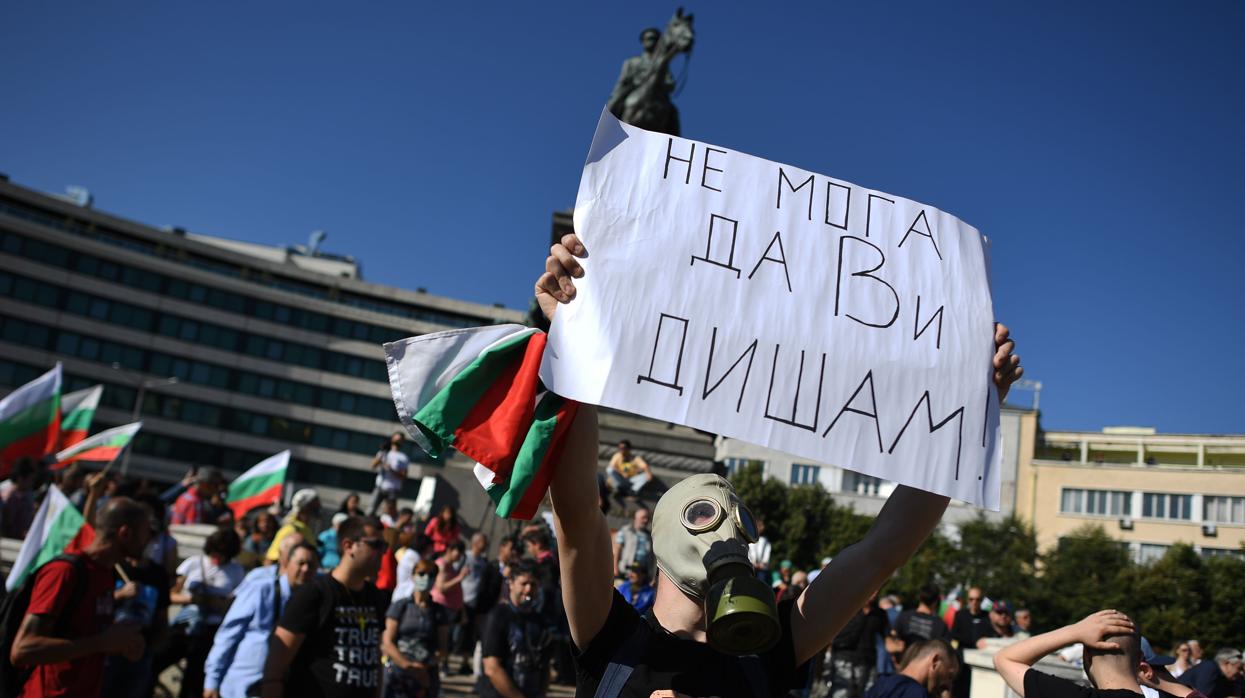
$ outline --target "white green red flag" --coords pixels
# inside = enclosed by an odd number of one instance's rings
[[[81,461],[98,463],[105,465],[115,460],[130,443],[134,436],[142,428],[142,422],[136,422],[103,431],[57,453],[52,468],[57,469],[63,468],[72,463]]]
[[[0,480],[7,476],[15,460],[26,456],[38,459],[56,450],[59,428],[62,369],[59,361],[54,368],[33,381],[18,388],[0,401]]]
[[[550,483],[578,404],[544,390],[538,375],[547,335],[534,329],[512,324],[450,331],[410,338],[385,345],[391,387],[399,418],[417,444],[431,456],[438,457],[451,447],[476,461],[476,475],[495,504],[499,516],[530,520],[536,513]]]
[[[83,516],[58,487],[52,484],[33,520],[5,584],[6,590],[10,592],[18,588],[30,573],[63,552],[73,552],[84,549],[94,537],[94,530],[85,523]]]
[[[272,504],[280,499],[288,469],[291,452],[286,450],[264,460],[243,473],[229,485],[225,502],[233,512],[236,518],[240,519],[255,508]]]
[[[80,442],[87,437],[95,413],[102,397],[103,385],[97,385],[86,389],[63,395],[60,404],[60,435],[57,450],[63,450]]]

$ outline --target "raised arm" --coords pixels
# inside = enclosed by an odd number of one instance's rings
[[[606,521],[598,505],[596,475],[598,444],[597,408],[590,405],[580,405],[551,484],[551,491],[560,562],[564,604],[573,641],[581,648],[599,632],[608,616],[612,600],[612,548]],[[571,234],[552,247],[546,263],[546,272],[536,282],[536,297],[546,317],[552,321],[558,303],[568,303],[576,294],[571,278],[582,276],[583,270],[574,258],[586,256],[586,251],[575,235]]]
[[[938,524],[949,502],[947,497],[900,485],[890,497],[867,534],[862,540],[840,552],[801,596],[792,609],[792,633],[797,664],[801,664],[824,649],[852,616],[895,570],[910,558]],[[996,324],[995,338],[996,353],[992,360],[995,385],[1002,403],[1011,384],[1023,374],[1019,356],[1013,354],[1014,344],[1005,325]]]
[[[1119,644],[1105,640],[1108,636],[1131,633],[1135,629],[1132,621],[1124,614],[1114,610],[1104,610],[1090,615],[1077,623],[1026,639],[1000,649],[994,656],[994,666],[1010,688],[1021,696],[1025,696],[1024,685],[1024,676],[1031,666],[1062,647],[1080,642],[1093,649],[1106,650],[1119,649]]]

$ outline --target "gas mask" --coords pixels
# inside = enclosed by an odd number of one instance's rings
[[[702,602],[706,616],[708,642],[716,650],[735,655],[757,654],[774,646],[781,633],[772,589],[756,577],[748,557],[748,545],[758,538],[755,521],[727,481],[717,475],[701,474],[686,478],[667,491],[659,501],[653,515],[653,539],[658,569],[684,592]]]
[[[420,592],[425,592],[429,591],[432,585],[432,579],[431,575],[425,574],[413,575],[413,582],[414,590]]]

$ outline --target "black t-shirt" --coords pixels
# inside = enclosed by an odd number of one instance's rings
[[[289,669],[286,694],[303,698],[324,696],[334,698],[373,697],[381,681],[380,642],[388,597],[369,583],[356,593],[348,589],[330,575],[325,575],[297,588],[285,608],[279,626],[291,632],[303,634],[305,638]]]
[[[890,674],[879,677],[865,694],[863,698],[929,698],[930,695],[922,685],[915,680],[903,674]]]
[[[950,632],[943,620],[937,616],[913,610],[906,610],[900,613],[896,620],[894,630],[907,644],[918,640],[949,639]]]
[[[656,690],[671,690],[695,698],[707,696],[753,696],[751,685],[741,659],[712,649],[708,644],[675,637],[660,626],[652,615],[643,617],[615,590],[609,615],[602,629],[582,648],[574,648],[577,676],[576,697],[587,698],[593,696],[610,662],[639,626],[644,650],[621,692],[620,698],[648,698]],[[779,642],[772,649],[759,657],[771,695],[785,695],[787,691],[802,687],[807,675],[803,667],[796,667],[790,621],[792,599],[777,604],[782,631]]]
[[[962,608],[955,614],[951,634],[952,639],[957,643],[956,650],[975,649],[977,640],[981,638],[990,625],[988,613],[983,610],[974,616],[967,608]]]
[[[876,608],[872,608],[865,612],[857,613],[848,621],[833,640],[831,646],[836,657],[866,664],[873,664],[876,660],[876,639],[886,628],[887,620],[884,612]]]
[[[527,697],[543,695],[550,659],[552,654],[553,626],[544,615],[533,610],[521,611],[508,602],[502,602],[491,612],[481,640],[483,658],[494,657],[498,659],[517,688]],[[477,686],[479,695],[491,698],[499,695],[487,676],[481,676]]]
[[[1112,689],[1100,690],[1087,685],[1082,685],[1067,679],[1047,674],[1031,668],[1024,674],[1024,698],[1141,698],[1143,694],[1125,689]],[[1160,693],[1160,697],[1168,695]]]

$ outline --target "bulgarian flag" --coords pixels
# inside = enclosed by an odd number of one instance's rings
[[[227,504],[238,520],[249,512],[258,507],[271,504],[279,500],[287,473],[291,452],[287,450],[268,458],[247,470],[229,485],[226,500]]]
[[[59,361],[54,368],[33,381],[18,388],[0,401],[0,478],[6,478],[15,460],[26,455],[39,460],[45,455],[55,451],[59,432],[62,369]]]
[[[475,473],[503,517],[529,519],[534,516],[546,493],[578,404],[544,390],[538,375],[547,335],[532,328],[511,324],[444,332],[416,337],[385,345],[391,387],[399,418],[417,444],[432,457],[438,457],[451,447],[476,461]]]
[[[109,464],[128,446],[134,435],[142,428],[142,422],[136,422],[103,431],[57,453],[52,468],[59,469],[78,461],[85,461]]]
[[[94,530],[84,522],[83,516],[58,487],[52,484],[34,518],[26,538],[23,542],[5,585],[6,590],[11,592],[18,588],[28,575],[63,552],[75,552],[86,548],[94,538]]]
[[[97,385],[89,388],[64,395],[61,399],[60,410],[60,437],[58,450],[63,450],[80,442],[86,438],[95,413],[98,407],[103,391],[103,385]]]

